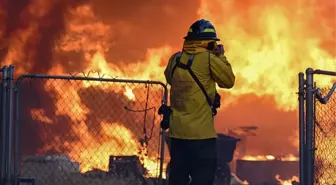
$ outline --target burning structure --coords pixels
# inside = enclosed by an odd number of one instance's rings
[[[264,160],[255,158],[257,159],[252,160],[244,159],[237,160],[236,165],[236,172],[237,176],[241,178],[242,180],[246,180],[249,184],[254,185],[267,183],[276,182],[275,176],[279,176],[283,179],[290,179],[294,176],[299,177],[299,164],[298,160],[289,160],[289,161],[278,159],[272,158],[274,159],[268,159]]]
[[[224,132],[226,128],[246,125],[251,123],[259,127],[258,136],[250,139],[246,155],[255,156],[269,154],[276,155],[297,154],[298,145],[296,117],[297,97],[296,73],[306,67],[335,69],[335,1],[282,0],[276,1],[261,0],[253,1],[217,1],[195,0],[148,1],[144,2],[132,1],[107,2],[100,0],[56,1],[34,0],[0,1],[0,57],[1,65],[15,64],[17,76],[24,73],[73,74],[83,71],[97,71],[92,76],[101,77],[105,74],[118,78],[148,79],[164,81],[162,74],[168,57],[180,48],[181,40],[191,22],[201,17],[212,20],[225,46],[228,58],[231,62],[237,77],[235,88],[228,92],[220,91],[223,98],[222,107],[216,118],[216,126],[219,132]],[[143,132],[145,122],[149,129],[155,119],[151,111],[144,122],[144,112],[129,112],[123,107],[139,110],[146,108],[146,87],[137,88],[124,85],[116,86],[100,82],[79,82],[56,80],[39,80],[32,82],[26,78],[22,84],[25,96],[22,100],[22,122],[21,153],[26,155],[43,154],[68,154],[71,159],[78,162],[82,173],[96,168],[106,170],[108,166],[106,159],[111,155],[138,155],[139,148],[144,147],[138,139],[150,138],[150,131]],[[148,156],[142,160],[147,169],[157,176],[158,153],[156,148],[145,149]],[[330,80],[325,78],[321,80],[317,79],[320,86],[329,85]],[[150,142],[157,144],[158,133],[156,129]],[[151,106],[155,107],[160,103],[161,98],[151,101]],[[152,94],[160,94],[161,90],[153,90]],[[153,25],[160,25],[153,29]]]

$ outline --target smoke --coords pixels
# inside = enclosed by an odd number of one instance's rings
[[[177,0],[171,1],[110,1],[94,0],[96,1],[80,0],[62,0],[56,1],[34,0],[27,1],[21,0],[12,0],[2,4],[1,9],[3,23],[2,27],[1,42],[6,44],[2,47],[1,64],[17,64],[17,68],[23,68],[19,72],[46,73],[55,65],[61,65],[68,72],[79,72],[83,70],[86,62],[85,58],[88,51],[93,52],[99,50],[102,46],[108,61],[122,65],[128,62],[135,62],[144,58],[148,48],[156,48],[167,44],[176,45],[181,43],[176,37],[182,38],[186,31],[187,26],[196,19],[196,14],[200,3],[190,0],[181,2]],[[102,37],[95,38],[95,34]]]
[[[108,54],[108,58],[110,58],[114,61],[124,61],[125,58],[133,61],[142,60],[146,51],[146,48],[156,48],[168,44],[174,46],[182,46],[182,37],[186,34],[188,26],[197,19],[197,11],[200,5],[198,1],[186,0],[188,1],[170,0],[156,1],[158,0],[142,1],[131,0],[125,1],[111,1],[107,3],[103,0],[98,0],[93,2],[94,11],[100,19],[114,27],[114,35],[113,35],[115,44],[112,45]],[[124,54],[127,53],[127,58]]]
[[[256,135],[245,134],[241,134],[242,138],[241,147],[245,147],[244,150],[250,155],[257,155],[264,154],[277,155],[298,154],[298,150],[296,145],[298,141],[295,137],[298,130],[297,115],[296,111],[290,111],[286,112],[276,109],[276,105],[273,97],[269,96],[259,97],[252,94],[236,97],[234,96],[235,102],[229,105],[227,109],[221,110],[219,114],[215,119],[216,127],[219,132],[228,132],[228,129],[234,130],[240,127],[247,127],[254,126],[258,128],[252,131]],[[230,98],[231,94],[223,94],[223,99]]]
[[[5,43],[3,49],[5,54],[0,59],[2,63],[12,63],[17,64],[18,68],[23,68],[23,72],[46,72],[53,64],[53,49],[57,40],[61,37],[65,29],[66,20],[64,18],[68,13],[70,8],[76,7],[85,2],[83,1],[68,1],[64,0],[56,1],[30,0],[29,1],[23,0],[16,0],[14,1],[6,1],[3,6],[2,12],[4,12],[3,17],[4,23],[2,32],[3,32],[1,40]]]

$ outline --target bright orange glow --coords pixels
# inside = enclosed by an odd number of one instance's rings
[[[32,109],[31,112],[32,118],[37,121],[40,121],[47,124],[52,124],[52,120],[48,117],[45,115],[45,111],[42,109]]]
[[[283,180],[279,177],[281,176],[277,174],[275,177],[278,182],[282,184],[280,185],[292,185],[293,180],[294,181],[299,182],[299,178],[297,176],[293,176],[291,179],[287,180]]]
[[[275,160],[275,157],[271,155],[261,156],[262,155],[258,156],[252,156],[246,155],[248,156],[245,156],[241,158],[242,160],[251,161],[264,161],[271,160]]]
[[[126,90],[124,94],[125,94],[125,96],[129,97],[127,98],[134,101],[135,100],[135,96],[132,90],[133,89],[131,89],[128,87],[126,87]]]
[[[289,154],[289,155],[282,157],[280,157],[278,158],[272,155],[259,155],[255,156],[247,155],[242,157],[241,160],[252,161],[268,161],[273,160],[290,161],[297,161],[300,159],[292,154]]]
[[[226,50],[226,55],[233,67],[236,77],[235,87],[230,91],[225,90],[230,96],[223,96],[222,110],[235,103],[238,97],[244,97],[251,94],[263,98],[272,96],[276,102],[271,107],[283,112],[295,111],[297,107],[297,73],[309,67],[331,70],[336,70],[335,38],[335,17],[334,12],[335,2],[331,0],[326,1],[310,0],[257,0],[251,1],[225,0],[200,0],[200,3],[194,12],[183,12],[183,15],[195,15],[194,19],[203,18],[208,19],[213,23]],[[130,36],[131,40],[135,40],[138,32],[126,21],[113,17],[113,21],[109,22],[100,18],[94,10],[93,4],[84,4],[77,6],[69,6],[63,8],[70,11],[60,17],[65,26],[51,43],[51,52],[46,54],[50,66],[37,62],[37,56],[42,50],[36,46],[44,46],[41,29],[54,30],[47,25],[56,24],[46,16],[58,1],[32,0],[19,17],[22,22],[17,23],[19,27],[16,31],[5,36],[6,53],[2,59],[2,64],[9,65],[15,62],[16,68],[16,73],[20,74],[35,71],[40,68],[44,73],[62,75],[84,71],[87,76],[99,78],[109,78],[165,81],[163,73],[168,60],[172,54],[180,49],[183,42],[182,35],[177,34],[174,27],[184,27],[186,32],[190,23],[177,24],[175,19],[169,27],[172,31],[167,35],[162,35],[152,38],[146,35],[146,40],[131,42],[139,45],[135,52],[126,47],[119,51],[111,51],[124,43],[114,32],[122,30],[120,34]],[[80,167],[83,172],[96,168],[107,170],[109,155],[138,155],[148,172],[148,176],[157,176],[158,156],[157,152],[151,153],[146,147],[141,145],[132,132],[122,121],[114,122],[99,119],[96,124],[101,124],[102,130],[98,138],[92,135],[87,125],[90,115],[93,111],[81,99],[79,90],[94,88],[106,92],[125,96],[125,101],[136,102],[143,102],[145,96],[141,96],[132,88],[126,85],[115,85],[111,83],[106,84],[100,81],[81,81],[76,88],[66,81],[59,82],[62,90],[52,85],[53,80],[46,80],[45,91],[50,94],[58,94],[54,97],[55,115],[69,118],[72,124],[69,132],[80,139],[77,141],[56,137],[52,144],[48,143],[40,150],[45,151],[49,149],[62,153],[67,152],[72,159],[80,163]],[[298,161],[297,157],[293,154],[283,157],[278,157],[266,154],[271,152],[259,152],[257,156],[244,156],[242,160],[269,160]],[[55,125],[58,120],[48,117],[48,110],[39,108],[30,110],[32,118],[47,125]],[[322,87],[331,85],[331,77],[316,78],[318,85]],[[322,161],[332,162],[331,157],[317,151]],[[131,59],[130,54],[144,50],[143,57],[139,55],[137,59]],[[298,135],[287,139],[298,148]],[[171,24],[160,20],[158,16],[152,16],[158,25],[163,24]],[[335,146],[336,142],[328,137],[322,142]],[[174,8],[164,7],[166,12],[175,13]],[[3,24],[0,35],[11,24]],[[152,40],[159,40],[161,44],[146,44]],[[176,39],[171,42],[162,41],[164,37]],[[81,55],[76,60],[67,55]],[[137,22],[145,19],[139,13]],[[115,57],[121,51],[122,60]],[[320,120],[330,123],[327,119],[321,116]],[[332,174],[335,169],[326,169]],[[280,118],[274,115],[274,119]]]
[[[297,76],[298,72],[303,71],[309,66],[315,68],[319,68],[332,70],[336,70],[336,58],[325,48],[321,47],[322,42],[334,37],[335,29],[332,24],[335,22],[335,16],[327,20],[321,18],[317,13],[322,14],[323,8],[331,7],[335,6],[334,2],[326,2],[298,0],[292,1],[286,0],[276,1],[258,0],[249,2],[245,5],[236,0],[212,0],[214,1],[201,0],[201,6],[199,10],[201,17],[211,20],[215,25],[219,35],[227,49],[227,54],[238,77],[235,87],[231,90],[231,94],[240,95],[248,93],[253,93],[259,96],[270,95],[274,96],[278,107],[285,110],[297,109],[297,98],[292,98],[297,89]],[[324,77],[317,82],[321,86],[330,86],[331,78]],[[322,28],[314,26],[317,21],[330,21],[330,24],[324,24]],[[333,43],[328,49],[335,52],[335,39]]]

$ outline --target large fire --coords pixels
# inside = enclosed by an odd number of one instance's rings
[[[247,161],[268,161],[273,160],[290,161],[298,161],[299,159],[295,155],[291,154],[288,155],[283,157],[276,157],[272,155],[259,155],[255,156],[247,155],[242,157],[241,159]]]
[[[65,75],[83,71],[95,71],[89,76],[111,78],[126,78],[165,81],[163,71],[170,55],[181,48],[182,38],[191,22],[201,17],[212,20],[225,46],[228,58],[231,62],[237,77],[236,87],[229,91],[221,91],[225,97],[216,122],[228,124],[219,125],[218,129],[239,124],[248,124],[252,121],[264,129],[261,137],[253,142],[253,156],[245,156],[245,160],[274,160],[276,153],[292,153],[297,151],[297,134],[296,117],[297,99],[295,93],[297,89],[297,73],[308,67],[336,70],[335,35],[335,1],[301,0],[258,0],[254,1],[216,0],[205,0],[184,2],[180,1],[171,1],[167,4],[132,2],[127,5],[105,4],[98,0],[88,3],[82,0],[72,4],[62,1],[33,0],[22,6],[7,4],[16,8],[17,13],[6,14],[7,8],[2,8],[0,14],[2,29],[0,33],[3,43],[0,48],[6,48],[0,59],[2,65],[16,64],[16,72],[19,74],[32,72]],[[107,162],[100,159],[107,159],[109,155],[138,155],[139,148],[143,147],[135,138],[130,130],[121,122],[100,122],[103,135],[98,139],[90,135],[86,123],[90,110],[82,101],[76,89],[69,84],[64,83],[67,91],[44,86],[46,92],[61,90],[55,102],[56,114],[69,117],[76,124],[69,130],[80,137],[81,141],[64,141],[58,143],[64,147],[46,144],[41,150],[71,147],[70,157],[81,164],[81,171],[87,171],[94,168],[107,169]],[[83,82],[80,88],[98,87],[105,91],[121,92],[131,101],[138,101],[142,97],[137,97],[131,88],[126,86],[100,86],[100,82]],[[149,176],[157,175],[157,155],[142,157],[142,163],[150,171]],[[31,118],[52,125],[54,120],[45,115],[46,110],[40,108],[31,110]],[[331,78],[318,79],[319,86],[331,86]],[[256,115],[247,104],[269,112],[258,112],[264,116]],[[265,146],[263,136],[270,142],[274,140],[277,144]],[[294,154],[280,160],[297,160]],[[129,9],[126,14],[119,11],[120,6]],[[62,106],[67,102],[73,102],[71,107]],[[19,16],[12,21],[9,16]],[[112,151],[111,146],[119,148]],[[140,150],[146,153],[146,147]],[[277,125],[281,125],[278,129],[274,129]]]

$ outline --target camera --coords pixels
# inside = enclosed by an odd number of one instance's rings
[[[208,42],[207,50],[214,52],[212,53],[214,54],[219,57],[219,56],[223,55],[225,51],[224,46],[223,44],[217,44],[217,46],[215,42],[210,42],[209,44]]]
[[[164,104],[162,104],[158,111],[158,112],[159,115],[163,115],[163,118],[160,124],[160,125],[163,130],[167,130],[169,128],[170,124],[170,116],[172,112],[172,109],[168,106]]]
[[[224,54],[224,46],[222,44],[218,44],[215,52],[219,55],[217,56],[219,56]]]
[[[221,97],[216,91],[215,97],[213,103],[212,110],[214,117],[217,113],[217,109],[220,108],[221,104],[220,101]]]

